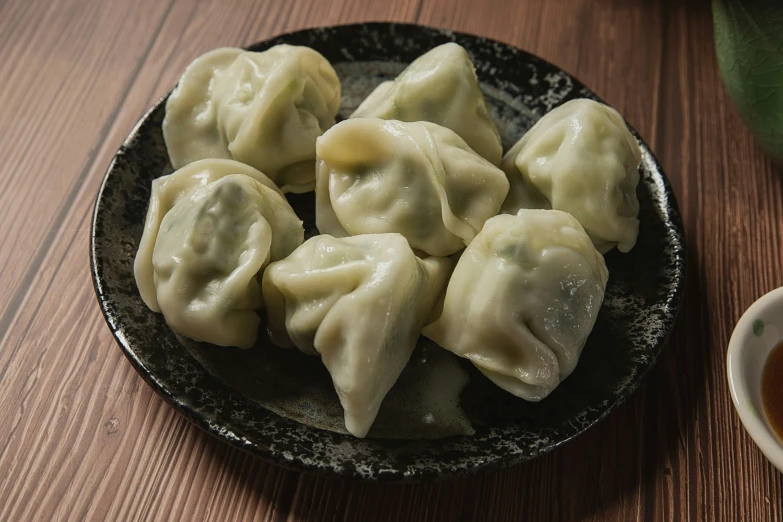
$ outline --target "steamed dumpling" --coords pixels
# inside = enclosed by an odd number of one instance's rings
[[[213,99],[212,92],[215,76],[227,68],[244,50],[237,48],[218,48],[199,57],[189,64],[166,103],[166,111],[162,127],[164,139],[172,166],[177,169],[197,160],[208,158],[232,158],[225,139],[218,128],[217,117],[218,100]]]
[[[382,401],[408,361],[435,300],[445,285],[450,267],[448,259],[432,257],[421,259],[414,254],[404,237],[398,234],[376,234],[339,239],[326,235],[312,237],[285,259],[271,264],[264,273],[263,284],[270,333],[274,342],[283,347],[295,346],[305,353],[320,355],[331,376],[345,413],[345,424],[348,431],[358,437],[364,437],[375,419]]]
[[[443,347],[469,360],[498,386],[530,402],[543,399],[574,370],[586,340],[594,325],[603,299],[608,273],[602,256],[594,247],[581,225],[569,214],[554,210],[520,210],[517,215],[499,215],[487,221],[483,229],[462,254],[449,283],[440,317],[424,328],[423,334]]]
[[[203,158],[231,158],[248,164],[264,172],[285,192],[304,192],[312,190],[314,182],[315,139],[334,124],[340,101],[340,83],[335,71],[324,57],[310,48],[286,45],[279,45],[263,52],[250,52],[233,48],[216,49],[198,58],[189,65],[167,102],[163,128],[164,137],[172,165],[177,168]]]
[[[447,128],[428,122],[407,123],[390,120],[356,118],[339,123],[317,140],[316,224],[320,231],[337,237],[374,233],[401,233],[413,248],[430,255],[447,256],[465,247],[480,230],[486,220],[497,214],[508,191],[508,180],[502,171],[472,151],[459,136]]]
[[[251,347],[255,342],[260,319],[255,311],[263,305],[259,275],[268,262],[284,258],[303,242],[303,226],[286,200],[275,190],[247,175],[231,174],[199,187],[180,198],[161,219],[152,255],[152,276],[155,293],[155,310],[161,311],[170,327],[176,332],[196,340],[224,346]],[[135,273],[141,289],[141,279],[150,276],[142,270]],[[137,267],[145,264],[139,258],[137,253]]]
[[[188,196],[197,189],[226,176],[233,174],[241,174],[252,178],[283,196],[282,193],[268,177],[254,168],[236,161],[223,159],[207,159],[191,163],[169,175],[153,180],[151,194],[144,227],[134,264],[134,274],[142,298],[147,306],[155,312],[160,312],[154,280],[153,253],[162,220],[178,201]]]
[[[636,192],[640,177],[638,168],[641,160],[641,152],[637,141],[629,131],[622,117],[612,108],[588,99],[577,99],[566,103],[542,117],[504,156],[501,165],[512,186],[502,211],[513,214],[521,208],[541,208],[561,210],[572,214],[583,226],[600,252],[605,253],[615,246],[622,252],[629,252],[636,242],[639,228],[638,214],[639,208]]]
[[[489,114],[484,97],[480,89],[474,66],[464,48],[455,43],[447,43],[434,48],[411,63],[395,80],[382,83],[367,97],[350,118],[376,118],[409,122],[424,121],[435,123],[453,130],[477,153],[495,165],[499,163],[502,153],[500,135]]]

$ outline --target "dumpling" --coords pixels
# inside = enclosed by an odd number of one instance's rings
[[[172,166],[177,169],[197,160],[208,158],[232,158],[225,139],[221,134],[217,122],[217,101],[213,99],[212,92],[215,76],[227,68],[244,50],[237,48],[217,48],[197,58],[188,66],[166,102],[166,110],[162,127],[164,139]]]
[[[285,199],[279,193],[249,176],[232,173],[200,187],[181,198],[162,218],[152,256],[153,277],[157,305],[173,330],[192,339],[224,346],[251,347],[255,342],[260,319],[255,311],[263,305],[259,275],[268,263],[285,257],[302,243],[304,233],[301,222]]]
[[[316,51],[306,47],[279,45],[261,53],[232,48],[216,49],[196,59],[186,70],[167,102],[163,133],[172,165],[177,168],[203,158],[231,158],[248,164],[264,172],[285,192],[306,192],[313,189],[314,181],[315,139],[335,123],[341,95],[339,79],[328,61]]]
[[[338,239],[327,235],[312,237],[285,259],[271,264],[264,273],[262,286],[272,341],[283,347],[295,346],[305,353],[320,355],[331,376],[345,413],[346,430],[358,437],[364,437],[373,423],[382,401],[408,362],[434,301],[445,285],[450,267],[449,259],[432,257],[421,259],[414,254],[404,237],[398,234],[375,234]]]
[[[517,215],[499,215],[487,221],[483,229],[462,254],[449,283],[440,317],[424,328],[423,335],[456,354],[469,360],[498,386],[530,402],[543,399],[574,370],[586,340],[593,327],[603,300],[608,274],[603,257],[594,247],[581,225],[573,216],[557,210],[520,210]]]
[[[503,212],[512,214],[521,208],[541,208],[561,210],[572,214],[583,226],[600,252],[605,253],[615,246],[622,252],[629,252],[636,242],[639,228],[638,214],[639,208],[636,190],[640,177],[638,168],[641,160],[641,152],[637,141],[629,131],[622,117],[612,108],[588,99],[577,99],[566,103],[542,117],[509,151],[502,160],[501,167],[508,175],[511,187],[507,200],[503,204]]]
[[[508,191],[508,180],[502,171],[472,151],[459,136],[447,128],[428,122],[407,123],[391,120],[357,118],[338,123],[317,140],[316,224],[320,231],[337,237],[373,233],[402,233],[412,247],[429,255],[446,256],[457,252],[473,239],[487,219],[497,214]]]
[[[478,82],[475,69],[465,49],[456,43],[447,43],[434,48],[411,63],[395,80],[382,83],[367,97],[351,116],[351,118],[376,118],[409,122],[428,121],[449,128],[455,132],[477,153],[495,165],[500,162],[502,151],[500,135],[491,118]]]
[[[154,283],[153,252],[162,220],[179,200],[189,195],[198,188],[231,174],[242,174],[252,178],[275,191],[282,196],[282,193],[268,177],[254,168],[236,161],[223,159],[207,159],[191,163],[169,175],[153,180],[151,194],[144,227],[134,264],[135,279],[142,298],[147,306],[155,312],[160,312]],[[301,244],[301,240],[293,248]]]

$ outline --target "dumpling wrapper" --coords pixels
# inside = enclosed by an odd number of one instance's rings
[[[218,48],[201,55],[189,64],[166,103],[166,111],[162,126],[164,139],[172,166],[178,169],[192,162],[207,158],[215,158],[232,159],[226,141],[219,131],[217,120],[217,101],[213,99],[212,90],[216,75],[227,68],[245,50],[237,48]]]
[[[203,158],[230,158],[246,163],[265,173],[285,192],[306,193],[314,188],[315,139],[335,123],[341,95],[340,83],[335,71],[323,56],[308,47],[279,45],[261,53],[232,48],[216,49],[194,60],[186,70],[167,102],[163,133],[172,165],[177,168]]]
[[[295,346],[305,353],[318,354],[329,371],[345,413],[346,430],[358,437],[366,436],[388,391],[396,381],[409,359],[435,300],[445,285],[450,268],[449,259],[433,257],[421,259],[414,254],[404,237],[398,234],[376,234],[338,239],[325,234],[311,238],[285,259],[269,265],[264,274],[262,286],[270,334],[274,343],[284,347]]]
[[[155,312],[160,312],[154,283],[153,252],[162,220],[178,201],[188,196],[197,189],[226,176],[233,174],[240,174],[248,176],[277,192],[282,198],[282,193],[268,177],[254,168],[236,161],[224,159],[207,159],[191,163],[170,174],[153,180],[150,199],[142,235],[134,263],[134,273],[138,289],[146,305]]]
[[[316,223],[320,232],[338,237],[375,233],[401,233],[413,248],[429,255],[448,256],[465,247],[481,229],[487,219],[497,214],[508,192],[509,182],[502,171],[471,150],[459,136],[447,128],[428,122],[409,123],[371,118],[345,120],[336,125],[317,140],[316,203]]]
[[[641,152],[637,141],[618,112],[607,106],[589,99],[576,99],[568,102],[546,114],[509,150],[502,160],[501,167],[508,176],[511,188],[502,209],[504,213],[514,214],[521,208],[539,208],[561,210],[572,214],[583,226],[601,253],[606,253],[615,246],[622,252],[629,252],[635,244],[639,228],[638,214],[639,208],[636,189],[640,179],[639,170]]]
[[[471,149],[495,165],[499,164],[503,152],[499,133],[490,115],[476,75],[475,68],[464,48],[455,43],[446,43],[427,52],[410,64],[395,80],[382,83],[364,100],[350,118],[376,118],[408,122],[427,121],[449,128],[461,137]]]
[[[260,320],[255,310],[263,306],[259,276],[269,262],[285,257],[302,243],[304,233],[301,222],[285,199],[275,190],[246,175],[230,174],[198,188],[179,200],[165,215],[160,223],[152,257],[154,287],[158,307],[173,330],[192,339],[224,346],[250,347],[255,343]]]
[[[456,354],[469,360],[498,386],[523,399],[536,402],[546,397],[574,370],[586,340],[593,327],[603,300],[608,274],[604,261],[579,223],[569,214],[554,210],[520,210],[517,215],[499,215],[487,221],[482,231],[464,251],[450,279],[440,317],[424,328],[423,335]]]

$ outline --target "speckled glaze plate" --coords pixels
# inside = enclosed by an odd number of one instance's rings
[[[604,305],[575,372],[544,401],[530,404],[500,390],[466,364],[471,380],[462,395],[462,405],[476,433],[431,440],[411,440],[369,437],[361,440],[329,428],[326,417],[342,417],[329,377],[316,358],[272,347],[262,331],[257,347],[245,351],[196,343],[174,335],[160,315],[147,310],[136,289],[132,265],[142,231],[152,180],[171,171],[161,133],[165,97],[142,117],[112,161],[97,198],[92,229],[91,258],[96,294],[108,324],[126,356],[142,376],[172,406],[204,430],[232,444],[284,466],[337,476],[396,481],[407,481],[458,476],[526,461],[551,450],[590,428],[629,396],[654,364],[675,322],[685,275],[683,230],[674,197],[667,181],[648,147],[639,139],[643,153],[641,182],[638,190],[641,223],[638,243],[628,255],[612,251],[606,257],[610,277]],[[342,117],[346,117],[377,84],[398,74],[411,60],[438,45],[453,40],[466,48],[473,61],[506,150],[541,116],[558,105],[576,97],[598,98],[577,80],[551,64],[511,46],[485,38],[412,25],[372,23],[305,30],[280,36],[250,47],[257,52],[282,43],[310,46],[323,54],[336,68],[343,84]],[[289,197],[310,236],[314,233],[314,194]],[[304,371],[313,387],[302,392],[303,380],[291,375]]]

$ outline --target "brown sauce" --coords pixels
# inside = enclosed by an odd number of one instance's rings
[[[762,384],[761,389],[764,408],[767,417],[775,432],[783,439],[783,340],[771,352],[765,364],[762,375]]]

